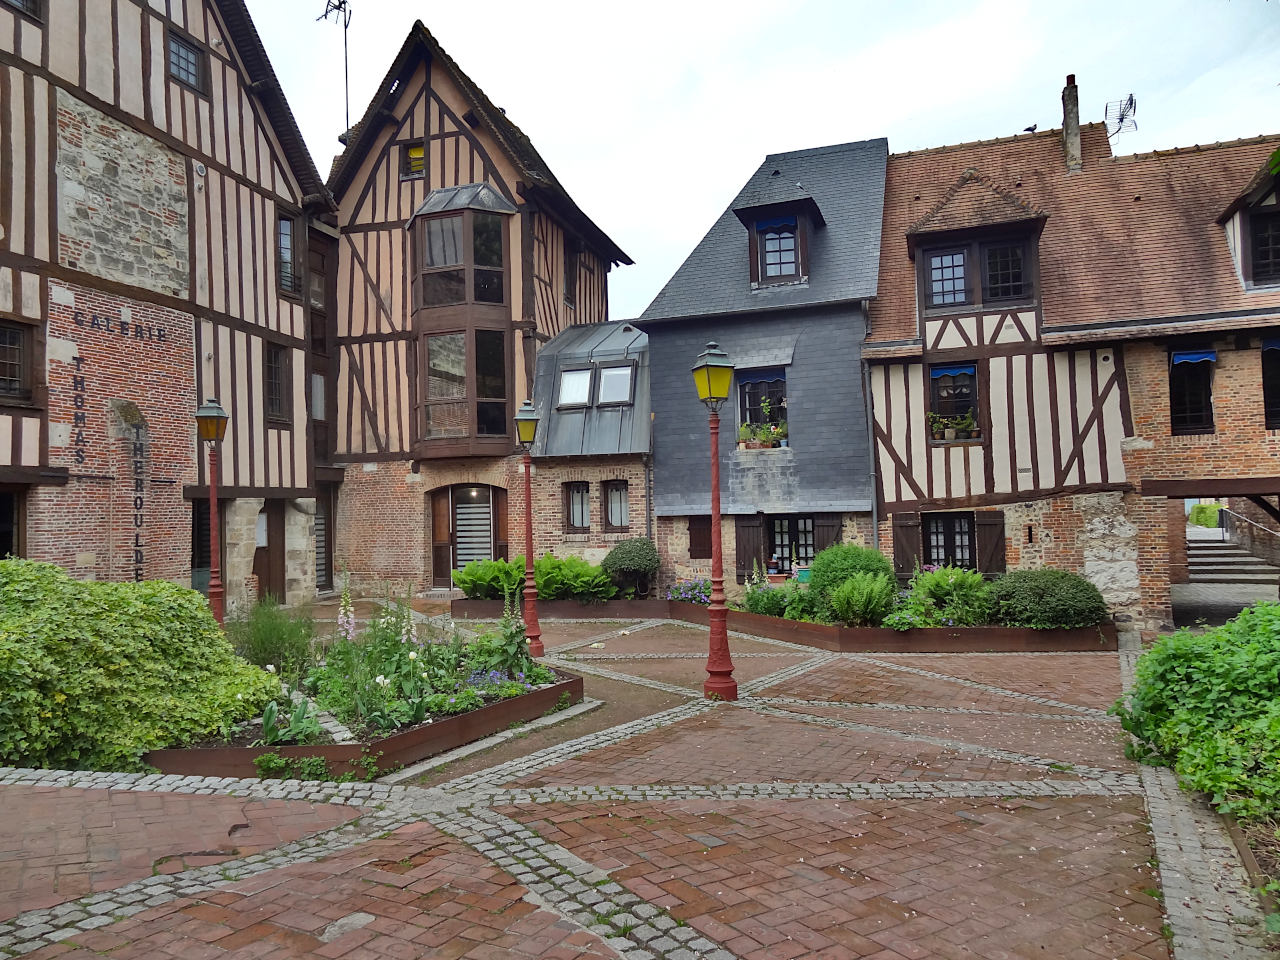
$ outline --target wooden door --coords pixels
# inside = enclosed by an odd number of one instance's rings
[[[259,598],[273,597],[283,604],[285,596],[285,512],[286,502],[282,500],[267,500],[260,512],[257,523],[257,545],[254,556],[253,571],[258,580]]]
[[[452,505],[451,488],[446,487],[431,492],[431,517],[432,585],[436,587],[448,587],[452,585],[451,572],[453,568],[452,554]]]

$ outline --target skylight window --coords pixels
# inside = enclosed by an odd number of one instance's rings
[[[632,402],[631,390],[633,365],[627,364],[622,366],[601,367],[597,401],[598,404],[627,404]]]
[[[590,403],[591,369],[578,369],[561,371],[558,399],[558,406],[562,407],[571,406],[586,406]]]

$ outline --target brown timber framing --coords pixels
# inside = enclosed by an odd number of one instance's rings
[[[1143,477],[1140,483],[1141,493],[1145,496],[1158,496],[1175,498],[1199,496],[1268,496],[1280,493],[1280,477],[1247,477],[1184,479],[1165,479]]]

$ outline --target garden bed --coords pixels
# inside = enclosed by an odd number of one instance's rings
[[[855,628],[783,619],[730,609],[727,618],[729,630],[839,652],[964,653],[969,652],[1085,652],[1114,651],[1118,649],[1117,629],[1113,623],[1080,629],[1040,630],[999,626],[961,627],[944,627],[898,631],[886,628]],[[668,600],[669,618],[705,625],[709,623],[708,606]]]
[[[512,724],[530,721],[560,707],[565,696],[571,705],[583,699],[583,678],[556,670],[557,682],[519,696],[493,703],[469,712],[445,717],[367,743],[260,747],[166,748],[144,753],[143,760],[166,774],[246,778],[255,778],[260,774],[253,760],[261,755],[274,753],[287,759],[323,757],[332,779],[349,773],[359,777],[379,775],[447,751],[509,728]]]
[[[617,599],[595,604],[585,604],[572,600],[538,601],[537,610],[539,619],[647,619],[668,617],[668,601],[655,599]],[[500,600],[470,599],[456,599],[451,602],[451,615],[456,619],[495,620],[502,616],[504,603]]]

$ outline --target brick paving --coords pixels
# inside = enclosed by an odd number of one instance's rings
[[[376,784],[311,784],[0,769],[0,802],[21,814],[0,827],[1,871],[23,898],[0,918],[0,952],[45,957],[314,957],[623,958],[629,960],[1028,958],[1159,960],[1251,960],[1265,956],[1256,932],[1257,911],[1212,817],[1178,792],[1166,771],[1138,770],[1123,757],[1118,725],[1103,713],[1132,669],[1133,654],[991,655],[832,655],[777,642],[734,638],[742,700],[715,705],[697,698],[706,630],[653,622],[544,623],[544,638],[560,664],[685,694],[671,709],[492,763],[430,789]],[[97,863],[96,887],[72,886],[76,863]],[[65,882],[44,860],[70,856]]]

